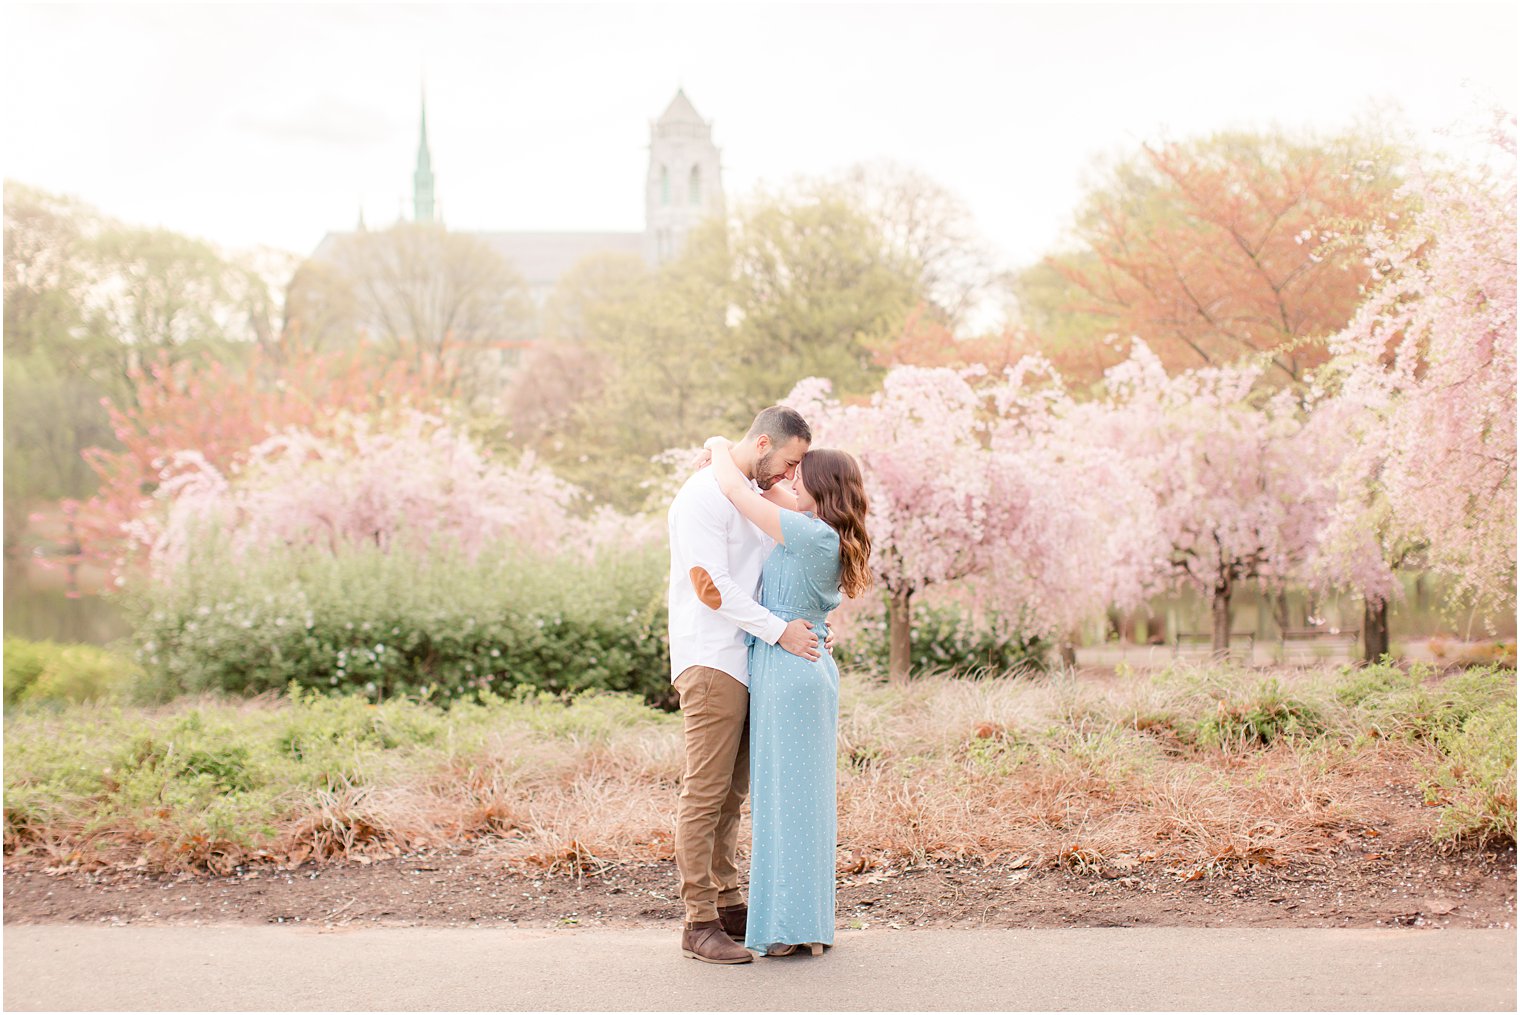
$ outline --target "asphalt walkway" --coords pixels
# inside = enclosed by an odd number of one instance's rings
[[[1512,931],[1135,928],[1018,930],[841,931],[826,955],[767,959],[736,967],[712,966],[681,957],[677,930],[380,928],[327,930],[274,926],[96,926],[11,924],[4,927],[4,1001],[6,1010],[372,1010],[1218,1010],[1516,1010],[1516,934]]]

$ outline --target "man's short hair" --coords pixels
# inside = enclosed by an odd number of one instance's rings
[[[800,438],[811,445],[812,433],[809,426],[799,412],[786,406],[775,405],[762,410],[755,418],[746,436],[753,438],[763,434],[769,437],[774,446],[783,447],[795,438]]]

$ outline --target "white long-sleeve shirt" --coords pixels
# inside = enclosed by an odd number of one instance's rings
[[[689,478],[675,497],[668,514],[671,560],[668,605],[672,681],[688,667],[699,665],[721,670],[748,686],[746,632],[774,645],[784,632],[787,624],[757,603],[763,565],[776,543],[742,516],[720,489],[710,465]]]

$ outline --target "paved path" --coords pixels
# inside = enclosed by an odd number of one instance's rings
[[[5,1009],[362,1010],[794,1010],[1121,1009],[1515,1010],[1516,1002],[1516,936],[1512,930],[1237,930],[1188,928],[889,931],[839,932],[837,946],[823,956],[762,960],[746,966],[716,967],[681,958],[674,931],[393,928],[323,930],[256,926],[184,927],[109,927],[11,924],[4,928]]]

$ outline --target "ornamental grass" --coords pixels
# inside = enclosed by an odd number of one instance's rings
[[[1185,878],[1241,866],[1309,863],[1340,843],[1370,841],[1396,819],[1404,830],[1457,847],[1512,841],[1515,833],[1515,671],[1490,667],[1450,674],[1383,666],[1274,672],[1202,666],[1134,676],[1020,672],[974,680],[936,673],[893,685],[852,670],[842,678],[838,770],[840,862],[858,870],[875,864],[943,859],[1121,869],[1148,864]],[[569,698],[535,690],[442,704],[399,698],[379,703],[299,690],[242,700],[202,695],[151,707],[100,702],[20,705],[6,711],[4,843],[7,857],[70,865],[226,872],[240,865],[372,860],[428,847],[485,847],[508,863],[584,873],[608,864],[670,858],[682,758],[680,716],[662,712],[630,694],[596,691]],[[1390,812],[1389,786],[1422,795],[1427,807]]]

